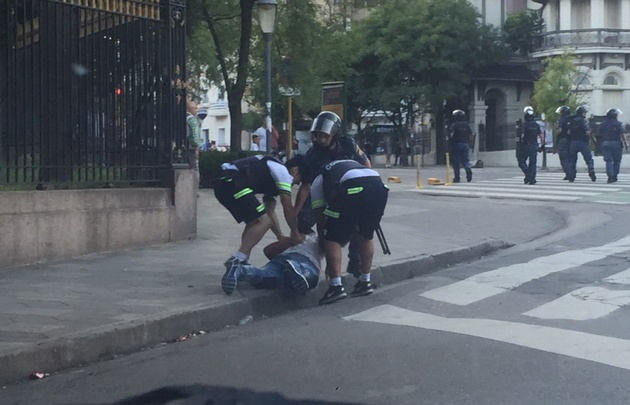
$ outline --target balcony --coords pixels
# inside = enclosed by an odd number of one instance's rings
[[[542,35],[540,43],[535,52],[549,51],[554,49],[586,47],[593,48],[593,47],[602,48],[626,48],[630,47],[630,30],[612,29],[589,29],[585,30],[573,30],[550,32]]]
[[[207,108],[208,116],[220,117],[229,115],[229,111],[227,102],[225,101],[220,101],[216,102],[212,102],[208,104]]]

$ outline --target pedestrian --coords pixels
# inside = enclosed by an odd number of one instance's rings
[[[385,155],[386,159],[385,166],[387,168],[392,168],[391,164],[392,144],[392,140],[390,135],[385,136]]]
[[[320,305],[332,303],[347,297],[341,281],[341,271],[342,249],[354,235],[357,243],[360,260],[360,276],[350,296],[362,296],[371,294],[373,290],[370,274],[374,252],[373,235],[378,228],[387,203],[388,191],[377,172],[360,164],[353,160],[337,160],[327,164],[313,182],[311,189],[312,206],[315,211],[318,235],[323,241],[326,263],[326,273],[329,278],[329,288],[319,302]]]
[[[402,144],[399,140],[396,142],[395,151],[395,159],[394,166],[398,166],[400,162],[400,158],[402,150]]]
[[[563,170],[565,174],[564,180],[569,180],[569,173],[571,172],[570,165],[569,151],[570,141],[568,133],[569,129],[569,124],[571,120],[570,109],[568,106],[559,106],[555,112],[560,115],[557,124],[557,136],[554,149],[554,153],[557,152]]]
[[[298,294],[304,294],[309,290],[315,288],[319,282],[321,263],[323,252],[320,246],[317,234],[309,230],[302,243],[292,246],[289,238],[284,238],[266,246],[264,250],[269,262],[260,268],[249,264],[240,264],[233,273],[229,274],[230,280],[225,284],[230,288],[224,292],[229,295],[234,291],[239,281],[247,281],[255,288],[272,290],[284,288]]]
[[[451,146],[449,147],[454,173],[453,183],[460,183],[460,166],[465,169],[467,182],[472,181],[472,171],[469,157],[470,143],[474,136],[474,131],[466,119],[466,113],[458,108],[452,112],[455,122],[450,125],[447,142]]]
[[[578,152],[581,153],[584,160],[587,166],[589,176],[594,183],[596,178],[593,159],[591,151],[589,147],[589,139],[592,140],[590,130],[586,118],[586,114],[589,108],[583,104],[576,109],[576,113],[572,118],[569,124],[570,150],[569,149],[570,163],[570,169],[569,182],[574,182],[577,171],[577,160]]]
[[[311,133],[314,145],[305,153],[303,171],[301,175],[301,182],[295,205],[299,213],[300,222],[308,223],[310,227],[315,224],[315,219],[311,205],[309,192],[312,182],[321,172],[324,166],[334,160],[351,159],[366,167],[371,167],[371,162],[362,150],[355,142],[353,138],[342,136],[342,122],[338,115],[329,111],[323,111],[316,117],[311,127]],[[357,244],[353,241],[349,246],[347,272],[359,278],[361,267]]]
[[[258,146],[259,147],[258,151],[268,152],[267,147],[267,135],[268,131],[267,126],[267,122],[266,117],[261,117],[261,127],[257,128],[254,134],[259,136],[260,142]]]
[[[372,144],[369,139],[366,139],[364,143],[363,150],[369,161],[370,160],[371,162],[371,157],[373,153],[373,148]]]
[[[600,125],[599,130],[600,136],[603,140],[603,153],[606,164],[606,171],[608,178],[607,183],[612,183],[617,181],[622,155],[622,141],[625,145],[625,140],[624,131],[622,125],[618,120],[618,115],[622,114],[621,110],[613,108],[607,111],[606,120]]]
[[[189,98],[186,103],[186,114],[187,134],[187,138],[189,162],[191,166],[195,170],[199,170],[198,162],[199,156],[199,142],[200,138],[199,134],[200,130],[200,123],[197,115],[196,104],[192,101]]]
[[[252,141],[250,146],[250,150],[253,151],[259,151],[261,150],[259,144],[260,146],[260,136],[256,134],[253,134],[252,137]]]
[[[524,107],[524,120],[519,137],[519,141],[517,157],[518,165],[525,175],[524,184],[528,184],[532,185],[536,184],[536,174],[537,154],[539,150],[538,144],[540,141],[541,149],[544,144],[544,136],[540,127],[535,120],[534,109],[530,106]]]
[[[226,268],[222,281],[222,288],[229,295],[236,287],[232,285],[233,275],[239,265],[247,262],[252,250],[264,236],[270,228],[279,240],[283,237],[275,212],[275,196],[279,196],[285,219],[291,232],[290,238],[294,245],[301,242],[303,238],[298,231],[297,220],[297,212],[292,203],[291,192],[291,186],[300,179],[294,178],[287,168],[273,157],[259,155],[244,158],[221,165],[221,176],[214,186],[214,192],[217,199],[232,215],[238,223],[245,222],[245,228],[242,234],[240,247],[224,264]],[[255,194],[263,194],[263,204],[258,199]]]

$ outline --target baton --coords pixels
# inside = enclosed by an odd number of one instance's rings
[[[388,255],[392,254],[391,253],[388,246],[387,241],[386,241],[381,227],[379,223],[378,227],[375,231],[378,239],[383,251],[383,254]]]

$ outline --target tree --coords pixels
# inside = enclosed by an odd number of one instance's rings
[[[555,121],[559,116],[554,112],[559,106],[566,105],[574,109],[577,103],[574,80],[577,70],[573,61],[573,55],[567,51],[563,55],[548,58],[543,61],[545,67],[543,72],[539,79],[535,82],[532,103],[537,113],[544,113],[547,121]]]
[[[544,21],[538,11],[534,10],[523,10],[509,15],[506,20],[503,26],[503,31],[505,34],[505,41],[513,52],[518,52],[523,56],[528,58],[530,54],[537,48],[544,28]]]

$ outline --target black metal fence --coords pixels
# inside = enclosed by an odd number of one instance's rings
[[[104,184],[158,184],[162,170],[178,165],[187,165],[185,110],[185,0],[2,0],[0,4],[0,186],[62,184],[97,187]]]

